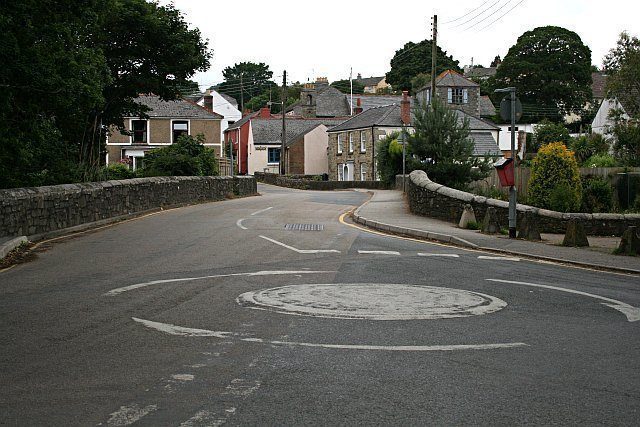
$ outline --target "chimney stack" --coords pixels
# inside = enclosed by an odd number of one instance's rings
[[[410,125],[411,121],[410,107],[410,103],[408,95],[408,91],[403,91],[403,98],[401,102],[401,119],[403,124],[406,125]]]
[[[267,107],[263,107],[260,109],[259,116],[261,118],[271,118],[271,113],[269,108]]]
[[[209,94],[211,93],[206,93],[204,97],[204,108],[210,111],[213,111],[213,95]]]
[[[356,99],[356,104],[354,108],[354,114],[359,114],[363,112],[363,109],[361,103],[361,98],[359,97],[357,98]]]

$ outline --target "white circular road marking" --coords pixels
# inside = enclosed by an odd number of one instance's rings
[[[237,298],[238,303],[247,307],[274,311],[280,313],[320,317],[377,320],[421,320],[465,317],[493,313],[506,307],[507,303],[495,297],[465,290],[419,285],[362,283],[360,284],[306,284],[285,286],[244,293]]]

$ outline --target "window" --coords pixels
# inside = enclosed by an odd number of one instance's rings
[[[363,164],[360,165],[360,181],[366,181],[367,171],[367,165],[363,163]]]
[[[343,181],[344,179],[344,165],[341,163],[337,165],[337,169],[338,175],[337,173],[338,179],[338,181]]]
[[[360,150],[362,153],[366,152],[366,134],[364,131],[360,131]]]
[[[454,104],[458,105],[463,104],[468,104],[468,93],[467,89],[457,88],[448,88],[448,104]]]
[[[187,121],[172,121],[172,143],[178,142],[177,141],[180,135],[188,135],[189,131],[188,126],[189,128],[189,122]]]
[[[349,153],[353,153],[354,149],[353,132],[349,132]]]
[[[132,120],[131,125],[132,123],[132,142],[135,144],[144,144],[148,143],[147,136],[147,120]]]
[[[342,134],[338,134],[337,137],[337,154],[342,154],[343,150],[343,147]]]
[[[270,164],[279,163],[280,159],[280,148],[268,148],[268,163]]]

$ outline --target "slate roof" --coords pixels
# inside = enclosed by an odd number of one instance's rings
[[[224,99],[230,103],[233,107],[238,108],[238,103],[236,99],[229,95],[224,93],[219,93]]]
[[[252,129],[254,145],[281,145],[282,123],[281,118],[259,119],[252,120]],[[286,119],[286,145],[289,146],[296,142],[301,137],[305,135],[320,125],[324,125],[330,127],[337,124],[342,120],[312,119]]]
[[[354,93],[353,100],[355,109],[357,106],[357,101],[358,97],[361,101],[360,107],[365,111],[372,108],[385,106],[389,105],[394,104],[400,105],[403,97],[400,95],[355,95]],[[349,106],[351,102],[350,95],[345,95]],[[410,101],[413,107],[414,100],[411,96]]]
[[[239,120],[230,125],[227,129],[228,130],[237,129],[257,115],[259,115],[259,110],[258,112],[254,112],[246,115],[244,116]]]
[[[199,106],[192,102],[183,99],[174,101],[164,101],[155,95],[141,95],[134,100],[136,102],[146,106],[151,109],[146,114],[151,118],[173,118],[196,119],[220,119],[224,116],[209,111]]]
[[[594,99],[604,99],[606,96],[606,89],[607,75],[601,72],[594,72],[591,74],[592,78],[592,86],[591,86]]]
[[[436,78],[436,86],[455,87],[478,87],[478,84],[466,78],[457,72],[453,70],[447,70],[442,73]]]
[[[487,78],[493,76],[495,76],[497,71],[497,67],[480,67],[476,68],[472,68],[463,74],[468,78]]]
[[[480,117],[488,117],[496,115],[497,111],[489,96],[480,96],[479,101]]]
[[[464,112],[460,110],[452,110],[457,114],[459,122],[465,119],[466,117],[469,121],[469,127],[471,131],[495,131],[501,128],[489,122],[479,118],[475,117]]]
[[[374,127],[398,127],[402,126],[402,123],[400,115],[400,105],[395,104],[384,106],[371,108],[343,122],[337,126],[330,128],[327,132],[338,132],[347,130],[360,129]]]
[[[501,152],[498,145],[491,134],[492,133],[486,132],[471,132],[470,136],[474,141],[474,147],[473,156],[502,156]]]
[[[371,86],[377,86],[385,77],[386,76],[382,76],[380,77],[372,77],[356,79],[356,81],[360,83],[364,86],[366,87]]]

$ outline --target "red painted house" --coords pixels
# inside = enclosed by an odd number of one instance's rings
[[[246,115],[241,119],[229,126],[224,132],[224,138],[225,148],[226,150],[230,143],[233,144],[233,148],[234,160],[238,169],[238,174],[245,175],[248,173],[248,159],[250,124],[251,120],[256,117],[267,118],[271,118],[272,116],[268,108],[263,108],[258,112],[250,113]]]

